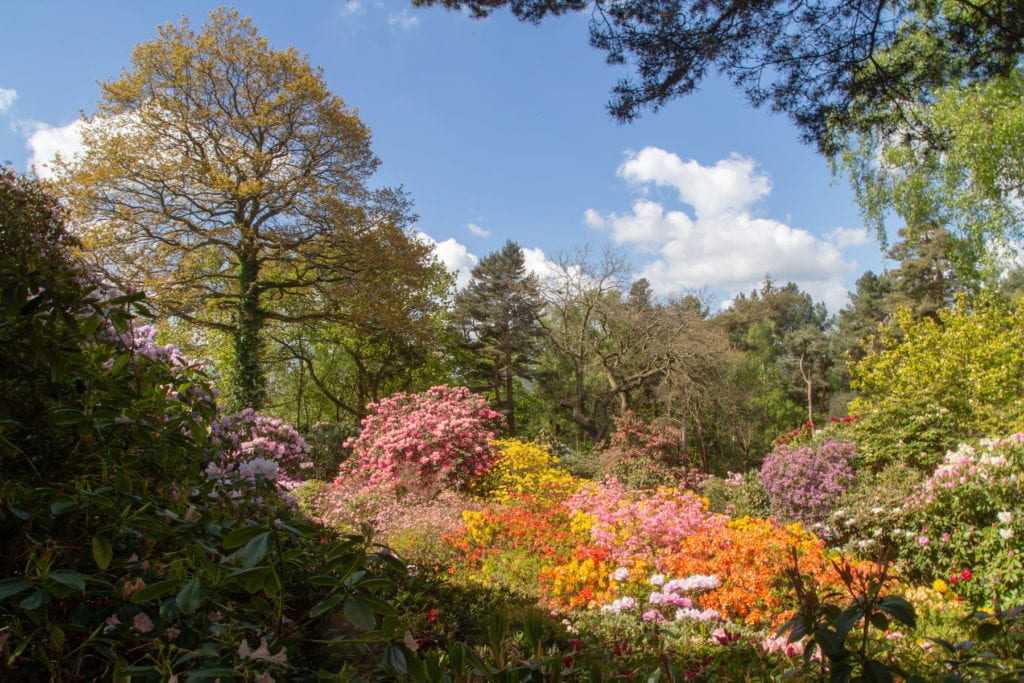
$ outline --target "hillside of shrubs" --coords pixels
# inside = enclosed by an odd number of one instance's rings
[[[822,681],[1015,681],[1024,678],[1024,501],[1024,438],[1013,392],[996,391],[1022,372],[1019,358],[993,364],[994,340],[1020,332],[1019,308],[966,302],[941,313],[943,326],[902,320],[900,340],[887,340],[860,371],[863,393],[850,416],[804,426],[778,438],[758,466],[744,472],[708,472],[677,430],[626,411],[614,418],[608,440],[585,453],[551,439],[524,440],[507,436],[503,416],[480,394],[454,385],[394,394],[369,404],[355,434],[325,423],[300,432],[279,418],[248,409],[228,412],[203,367],[160,339],[144,293],[116,290],[74,258],[75,240],[64,228],[64,207],[38,182],[5,170],[0,177],[0,528],[0,679],[7,681]],[[957,380],[975,386],[968,409],[930,400],[927,387],[900,378],[913,374],[940,382],[941,367],[913,368],[945,343],[957,347]],[[920,443],[960,443],[942,452],[909,445]],[[881,390],[887,380],[902,389],[899,397]]]

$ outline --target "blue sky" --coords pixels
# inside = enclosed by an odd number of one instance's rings
[[[612,121],[604,109],[612,86],[626,72],[604,63],[604,55],[588,46],[587,15],[563,17],[535,26],[520,23],[503,11],[483,22],[439,9],[416,9],[397,0],[308,0],[288,4],[278,0],[236,4],[276,49],[294,46],[322,69],[327,82],[374,132],[373,149],[382,162],[376,183],[404,186],[416,204],[417,229],[436,242],[442,260],[465,275],[475,261],[513,239],[523,246],[534,265],[580,246],[613,244],[629,255],[636,277],[646,276],[660,295],[703,289],[720,305],[739,292],[749,292],[769,273],[778,283],[793,280],[836,313],[861,272],[883,267],[879,246],[866,234],[847,185],[831,178],[826,161],[799,142],[797,131],[782,117],[752,108],[724,82],[708,81],[700,92],[623,126]],[[197,28],[218,2],[82,2],[40,0],[8,4],[0,33],[0,159],[22,170],[44,162],[56,149],[73,150],[78,113],[92,113],[99,94],[97,82],[114,78],[129,65],[132,45],[155,37],[155,26],[187,16]]]

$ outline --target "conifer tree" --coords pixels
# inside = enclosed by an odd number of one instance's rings
[[[488,376],[488,385],[493,390],[496,404],[504,414],[510,435],[515,436],[514,389],[516,377],[528,377],[530,362],[539,332],[537,320],[542,310],[539,282],[536,275],[527,272],[522,248],[510,239],[502,249],[483,258],[472,271],[472,279],[465,289],[456,294],[455,317],[467,336],[470,347],[479,359]]]

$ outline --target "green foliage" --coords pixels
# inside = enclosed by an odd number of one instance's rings
[[[893,463],[877,472],[860,469],[855,486],[840,497],[828,518],[822,536],[832,545],[843,548],[844,552],[865,557],[874,557],[887,548],[905,540],[902,536],[907,528],[904,504],[924,479],[919,471]]]
[[[752,470],[742,474],[730,473],[724,478],[713,476],[707,478],[700,486],[701,493],[708,501],[710,512],[724,514],[737,519],[748,517],[767,518],[770,514],[770,504],[767,492],[762,484],[757,470]]]
[[[106,292],[67,253],[59,206],[35,185],[5,172],[0,180],[3,233],[0,254],[0,392],[0,532],[6,540],[0,566],[1,678],[10,681],[192,678],[282,676],[300,678],[340,664],[319,644],[327,640],[348,651],[390,638],[394,611],[378,594],[388,585],[377,578],[373,563],[361,538],[332,541],[321,529],[298,518],[271,478],[260,474],[234,478],[215,476],[203,466],[220,460],[210,429],[219,416],[212,391],[201,372],[169,347],[156,347],[140,323],[147,319],[142,297]],[[360,662],[371,671],[377,665],[371,648]],[[340,621],[332,628],[326,618],[336,612]]]
[[[957,235],[951,260],[963,274],[988,260],[990,243],[1007,244],[1019,238],[1024,217],[1017,199],[1024,176],[1021,160],[1024,109],[1021,105],[1024,77],[1019,67],[1010,72],[963,86],[956,84],[935,91],[918,101],[906,103],[907,113],[915,122],[915,127],[897,136],[875,128],[865,128],[854,146],[841,157],[841,165],[849,174],[866,217],[885,243],[885,222],[894,213],[905,222],[906,235],[913,243],[938,227]]]
[[[864,464],[876,469],[895,462],[926,470],[937,464],[942,454],[959,442],[1016,428],[1024,412],[1024,306],[1011,307],[993,297],[982,297],[970,303],[962,297],[954,308],[939,311],[936,318],[915,319],[906,308],[896,312],[893,322],[867,343],[869,350],[865,357],[853,366],[853,385],[862,395],[850,404],[850,412],[862,416],[849,430],[860,447]]]
[[[804,652],[804,667],[814,672],[819,671],[835,683],[849,681],[892,681],[894,675],[908,676],[893,660],[889,646],[872,638],[872,631],[887,633],[891,625],[915,628],[917,615],[913,606],[903,597],[887,592],[887,586],[893,582],[888,563],[883,561],[871,572],[854,569],[849,563],[833,563],[843,585],[846,595],[831,594],[821,595],[813,579],[801,574],[794,549],[792,565],[786,572],[798,605],[796,615],[780,629],[780,635],[788,634],[790,643],[806,637]],[[834,599],[846,597],[849,602],[845,607]]]

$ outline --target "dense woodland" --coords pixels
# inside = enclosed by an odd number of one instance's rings
[[[462,290],[413,230],[413,201],[397,188],[376,188],[369,129],[296,49],[276,50],[238,13],[218,9],[198,30],[182,19],[135,48],[129,69],[102,86],[102,100],[84,127],[82,157],[60,161],[52,184],[5,169],[0,177],[0,535],[0,678],[7,680],[411,680],[415,681],[706,680],[1019,680],[1024,673],[1024,575],[1019,540],[1024,531],[1024,269],[1020,267],[1021,13],[1010,3],[800,3],[777,1],[761,9],[742,3],[595,3],[592,40],[613,61],[635,65],[641,81],[619,83],[611,110],[622,119],[692,90],[713,64],[751,97],[788,115],[851,182],[893,265],[861,276],[844,309],[831,313],[796,285],[771,278],[723,307],[696,292],[659,298],[619,252],[582,245],[532,273],[514,240],[481,259]],[[577,2],[512,2],[512,11],[528,20],[585,8]],[[482,16],[506,3],[450,1]],[[776,63],[811,65],[810,78],[799,78]]]

